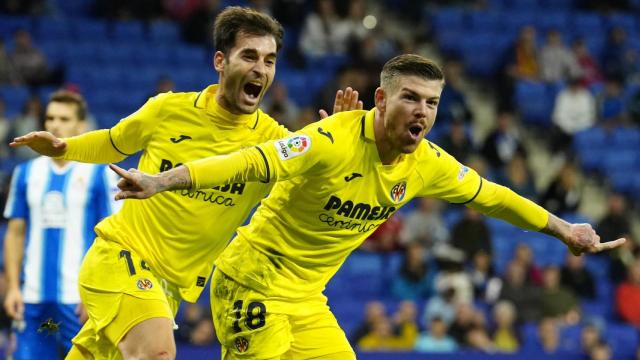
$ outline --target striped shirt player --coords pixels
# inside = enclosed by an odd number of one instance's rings
[[[25,221],[26,227],[21,282],[21,288],[25,305],[23,321],[15,322],[17,333],[17,345],[16,359],[36,359],[44,353],[67,352],[71,345],[70,339],[79,331],[80,327],[75,311],[80,300],[77,285],[78,272],[84,255],[95,238],[94,227],[100,220],[114,211],[116,204],[112,199],[116,180],[110,171],[103,165],[86,164],[70,162],[61,167],[48,157],[38,157],[16,167],[13,174],[10,191],[4,214],[5,218],[12,220],[21,219]],[[57,325],[59,330],[51,334],[37,330],[50,319]]]

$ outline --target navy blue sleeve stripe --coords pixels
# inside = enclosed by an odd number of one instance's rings
[[[260,181],[264,183],[269,183],[270,181],[270,169],[269,164],[266,157],[264,153],[260,148],[261,147],[256,146],[257,149],[260,153],[266,165],[267,171],[267,177],[266,181]]]
[[[111,143],[114,148],[115,149],[120,153],[126,156],[130,156],[134,154],[128,154],[123,152],[119,149],[118,148],[113,141],[112,137],[111,136],[111,129],[109,129],[109,138]]]

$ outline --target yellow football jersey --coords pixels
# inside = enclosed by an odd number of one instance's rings
[[[166,192],[147,200],[126,200],[121,211],[107,218],[97,225],[96,232],[100,237],[116,242],[137,253],[146,261],[155,273],[179,287],[182,298],[188,301],[196,300],[210,275],[214,260],[227,244],[237,227],[241,225],[251,210],[270,190],[271,184],[255,183],[236,183],[195,191],[189,190]],[[168,93],[159,95],[151,99],[140,109],[110,129],[110,136],[114,147],[123,154],[132,154],[144,149],[139,165],[140,170],[151,174],[168,170],[188,161],[215,155],[225,154],[287,135],[288,131],[260,110],[250,115],[234,115],[219,106],[215,98],[218,85],[213,85],[198,93]]]
[[[350,253],[360,245],[375,229],[411,199],[417,196],[435,197],[455,203],[471,202],[481,190],[482,179],[475,171],[463,165],[436,145],[426,140],[422,141],[415,152],[402,155],[394,165],[383,165],[380,161],[374,135],[375,110],[340,113],[322,121],[310,125],[287,138],[262,144],[258,148],[265,158],[268,173],[279,181],[255,213],[249,225],[238,229],[238,236],[220,256],[216,263],[219,269],[239,282],[270,296],[293,298],[307,297],[322,290]]]

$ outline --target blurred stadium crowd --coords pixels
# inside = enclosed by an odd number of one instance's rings
[[[274,15],[286,28],[284,47],[279,56],[276,81],[261,108],[293,131],[317,119],[317,108],[330,108],[336,90],[350,85],[359,91],[367,109],[371,107],[381,65],[395,53],[415,52],[439,59],[445,70],[446,80],[436,125],[428,137],[488,178],[509,187],[570,220],[592,222],[605,242],[625,235],[630,241],[621,250],[599,256],[573,257],[559,241],[540,234],[524,232],[502,222],[484,218],[472,211],[424,198],[401,210],[355,252],[325,290],[332,309],[355,347],[362,351],[470,352],[536,354],[554,354],[567,358],[635,358],[640,342],[640,250],[636,244],[640,187],[640,0],[607,1],[555,0],[400,1],[192,0],[87,1],[83,0],[2,0],[0,4],[0,202],[3,206],[14,165],[35,155],[29,149],[9,150],[9,138],[41,128],[43,105],[52,91],[62,87],[82,93],[87,98],[94,128],[109,127],[138,108],[149,97],[164,91],[198,91],[217,80],[212,65],[211,23],[216,14],[226,5],[247,5]],[[177,336],[179,342],[210,346],[216,342],[206,294],[199,303],[181,308]],[[0,322],[6,331],[10,322],[5,318]],[[536,159],[543,159],[543,166],[533,167]]]

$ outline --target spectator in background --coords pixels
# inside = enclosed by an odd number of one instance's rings
[[[335,10],[333,0],[317,0],[317,5],[315,11],[309,14],[306,19],[300,34],[299,46],[303,54],[310,57],[319,57],[334,54],[345,54],[347,47],[348,41],[351,35],[351,28],[348,23],[339,17]]]
[[[497,169],[501,169],[515,157],[519,155],[526,156],[526,151],[522,143],[520,133],[515,123],[514,125],[513,113],[507,111],[503,111],[498,114],[496,128],[487,136],[481,149],[481,153],[493,168]]]
[[[591,352],[598,344],[602,342],[601,332],[601,328],[594,322],[588,322],[581,328],[580,337],[580,346],[581,350],[584,354],[588,356]]]
[[[508,265],[506,274],[500,292],[499,299],[511,301],[518,310],[517,321],[521,323],[540,320],[540,300],[541,294],[540,290],[537,286],[533,286],[526,284],[525,268],[519,261],[513,261]]]
[[[498,302],[494,307],[493,312],[495,328],[493,332],[493,342],[497,351],[511,353],[518,351],[520,344],[519,336],[515,328],[516,312],[516,308],[512,303],[503,300]]]
[[[449,130],[438,143],[442,148],[461,162],[467,162],[469,155],[474,151],[473,146],[467,134],[465,124],[462,120],[454,119],[450,125]]]
[[[495,290],[497,284],[495,283],[500,281],[495,275],[495,271],[491,262],[491,256],[485,251],[481,250],[481,251],[476,252],[472,259],[470,268],[466,270],[470,277],[474,291],[474,298],[484,300],[490,303],[496,299],[498,295]]]
[[[36,131],[41,128],[43,121],[43,116],[42,105],[39,96],[30,96],[27,100],[20,115],[13,120],[10,138],[23,134],[26,134],[32,131]],[[20,148],[12,150],[16,156],[21,159],[29,159],[35,157],[37,154],[31,150],[26,148]]]
[[[603,80],[603,76],[597,62],[590,53],[586,43],[585,43],[584,39],[579,39],[573,42],[573,53],[580,68],[580,76],[582,83],[585,87],[589,87],[595,84],[601,83]]]
[[[400,216],[394,213],[387,221],[380,225],[360,247],[360,249],[365,250],[379,252],[389,252],[396,251],[401,249],[400,238],[400,233],[402,229],[402,222]]]
[[[539,197],[535,187],[532,174],[527,164],[525,157],[521,155],[515,155],[506,166],[498,177],[500,183],[510,188],[514,191],[523,196],[534,201]]]
[[[556,320],[550,317],[546,317],[539,321],[538,328],[538,338],[539,340],[538,345],[535,350],[541,351],[549,355],[556,353],[559,348],[560,337],[559,339],[559,329]]]
[[[473,120],[473,115],[467,104],[466,97],[464,91],[465,85],[463,82],[463,65],[460,60],[451,58],[444,62],[443,69],[447,83],[442,92],[439,104],[438,115],[438,120],[443,123],[448,123],[454,120],[460,120],[465,123],[469,123]]]
[[[525,270],[526,280],[527,283],[533,285],[538,286],[542,285],[543,281],[543,274],[542,269],[536,265],[534,259],[534,255],[532,251],[530,246],[525,242],[520,242],[517,246],[514,253],[513,260],[521,264]]]
[[[458,346],[453,338],[447,335],[447,323],[440,317],[436,316],[431,318],[427,325],[428,331],[423,332],[418,338],[415,345],[414,350],[418,352],[431,352],[448,353],[455,352],[458,348]]]
[[[579,207],[582,196],[582,189],[578,179],[579,174],[575,164],[568,162],[563,165],[558,174],[552,181],[547,188],[541,199],[542,205],[552,213],[556,213],[565,214],[571,212],[575,212]]]
[[[492,254],[491,241],[491,233],[483,217],[476,211],[470,208],[466,208],[462,219],[453,226],[451,238],[451,245],[463,251],[467,259],[472,259],[478,251],[484,251],[490,255]]]
[[[469,346],[468,339],[469,341],[469,335],[474,329],[483,327],[485,323],[484,316],[474,308],[472,304],[466,303],[461,303],[456,305],[455,319],[449,327],[448,334],[456,341],[459,346],[464,348]]]
[[[415,302],[411,301],[402,301],[392,319],[392,323],[394,328],[394,333],[399,341],[397,343],[398,349],[405,350],[412,350],[416,342],[419,332],[417,321],[417,310]]]
[[[564,266],[561,269],[561,285],[570,290],[576,295],[582,298],[594,299],[596,295],[594,278],[592,274],[585,268],[584,264],[585,258],[580,256],[575,256],[568,252]]]
[[[417,300],[429,298],[434,293],[434,280],[436,272],[435,266],[428,260],[426,250],[422,244],[418,243],[410,243],[406,246],[403,263],[398,274],[392,276],[392,292],[395,298],[406,300]]]
[[[220,0],[205,0],[200,2],[199,7],[189,14],[187,18],[181,23],[182,38],[187,42],[194,44],[204,45],[209,48],[213,48],[213,34],[211,30],[213,27],[214,20],[220,11]]]
[[[423,318],[426,324],[430,324],[431,320],[436,317],[440,319],[448,326],[453,323],[456,317],[456,308],[458,304],[455,301],[456,290],[453,286],[445,289],[439,289],[438,294],[429,298],[426,304]]]
[[[490,353],[495,352],[495,347],[489,336],[487,329],[484,327],[474,327],[469,333],[467,337],[467,342],[470,349]]]
[[[210,315],[198,322],[193,330],[190,335],[190,343],[201,346],[213,345],[216,341],[216,336],[214,327]]]
[[[503,69],[498,79],[498,106],[499,110],[506,110],[513,111],[513,101],[514,85],[517,80],[534,80],[538,79],[539,75],[538,52],[536,42],[536,29],[532,26],[524,26],[520,31],[518,38],[513,45],[510,51],[508,51],[501,67]]]
[[[627,201],[624,195],[617,193],[610,193],[607,198],[607,212],[597,225],[598,232],[602,234],[603,238],[610,238],[610,236],[629,236],[631,233],[631,223],[627,212],[628,210]]]
[[[564,89],[560,91],[556,97],[552,117],[553,127],[551,141],[552,150],[555,154],[559,151],[567,152],[570,148],[574,134],[582,130],[592,127],[596,121],[596,103],[594,97],[584,86],[579,78],[575,77],[568,80],[568,86]]]
[[[184,310],[183,320],[179,324],[179,328],[175,331],[176,341],[183,342],[187,343],[191,341],[191,334],[197,327],[200,320],[209,318],[202,307],[196,303],[185,303]]]
[[[28,85],[33,86],[40,85],[48,81],[48,73],[47,60],[44,54],[33,45],[31,36],[28,31],[22,29],[15,32],[14,36],[15,48],[11,54],[11,60],[15,67],[19,75]]]
[[[298,123],[299,109],[295,103],[288,97],[288,89],[284,83],[276,81],[272,86],[270,91],[263,101],[262,108],[273,117],[277,119],[282,124],[286,126],[290,131],[295,131],[301,128],[300,124]]]
[[[558,267],[554,266],[550,266],[544,269],[544,276],[541,300],[541,310],[544,317],[551,317],[561,321],[565,321],[570,324],[575,324],[579,319],[578,310],[578,303],[575,295],[569,290],[561,285],[560,280],[560,271]]]
[[[376,322],[382,319],[387,317],[385,308],[383,303],[379,301],[371,301],[366,304],[365,309],[365,317],[363,321],[356,329],[349,339],[351,343],[358,343],[366,335],[372,331]]]
[[[628,59],[628,53],[630,49],[627,39],[627,35],[624,29],[620,27],[615,27],[610,30],[608,40],[604,47],[603,58],[603,71],[606,78],[614,78],[623,79],[627,77],[628,73],[626,60]]]
[[[10,55],[6,51],[4,41],[0,38],[0,85],[6,85],[4,84],[15,85],[19,85],[22,81]]]
[[[637,305],[640,304],[640,260],[636,259],[627,269],[627,277],[626,281],[619,285],[616,290],[616,308],[617,312],[624,321],[640,328],[640,306]]]
[[[555,83],[564,81],[570,78],[574,78],[582,75],[577,61],[574,55],[569,48],[565,46],[560,32],[556,30],[550,30],[547,34],[545,43],[540,52],[540,67],[542,80],[551,83]]]
[[[450,288],[455,289],[454,296],[452,300],[454,304],[467,303],[472,303],[474,300],[474,296],[473,288],[469,274],[464,271],[464,255],[460,250],[449,247],[435,253],[439,271],[436,276],[435,280],[435,287],[438,291],[443,292]]]
[[[611,127],[621,125],[627,121],[627,117],[625,100],[623,96],[623,87],[621,81],[617,79],[612,78],[606,80],[603,92],[597,97],[598,113],[599,122],[605,126]]]
[[[605,342],[601,341],[594,346],[589,353],[589,360],[612,360],[612,354],[611,347]]]
[[[405,245],[413,243],[419,243],[428,249],[436,247],[440,244],[444,244],[448,241],[449,233],[441,214],[442,203],[432,198],[421,198],[417,200],[419,206],[405,218],[400,236],[400,242]]]
[[[9,149],[7,144],[9,143],[9,137],[11,130],[11,123],[7,117],[5,112],[6,108],[4,98],[0,97],[0,159],[3,159],[9,156]]]
[[[393,326],[391,322],[388,318],[384,317],[379,319],[373,323],[373,326],[371,331],[359,340],[357,344],[359,349],[363,351],[383,351],[398,350],[402,349],[403,342],[393,333]]]

